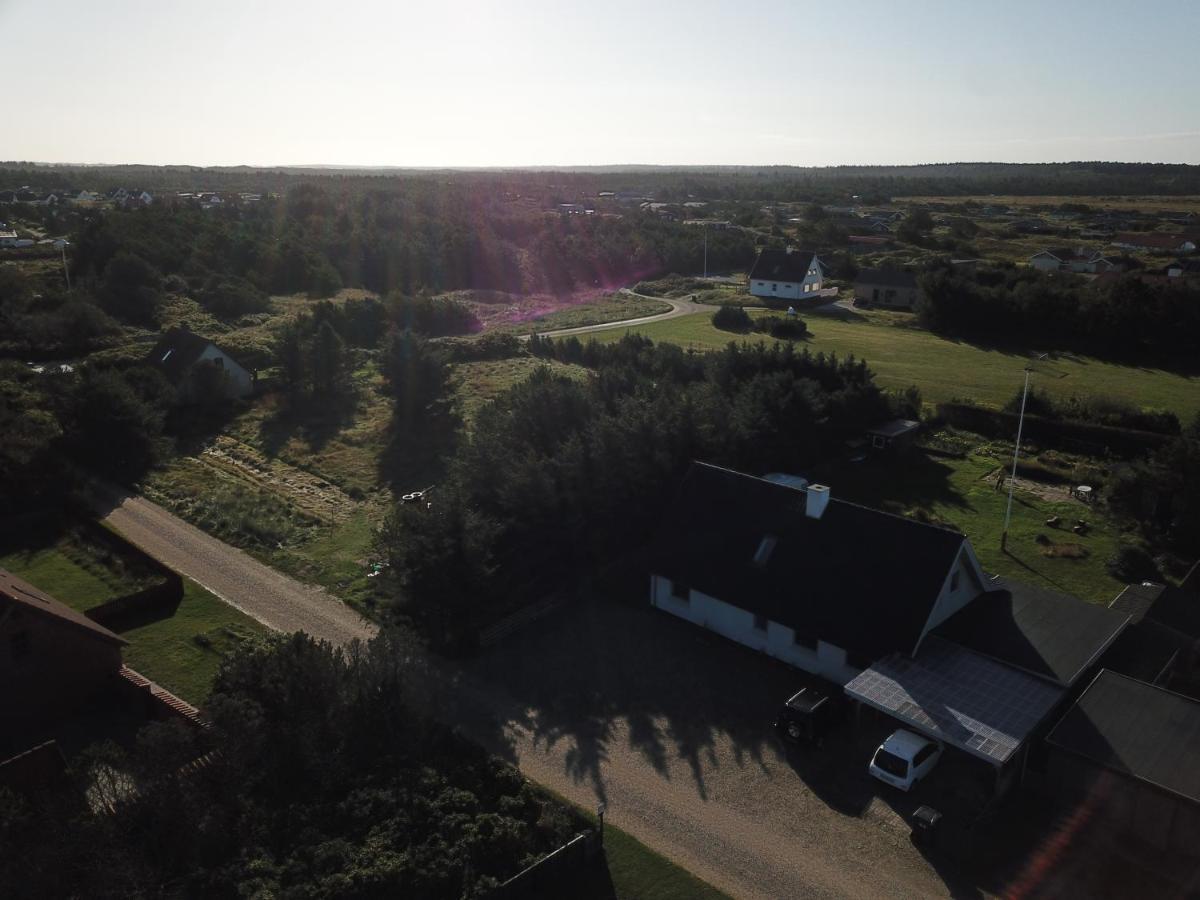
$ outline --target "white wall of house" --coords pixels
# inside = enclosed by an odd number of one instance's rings
[[[680,586],[687,594],[686,600],[676,595],[671,579],[652,574],[650,589],[652,605],[671,614],[803,670],[823,677],[840,684],[847,683],[859,674],[861,670],[848,666],[844,649],[823,641],[817,641],[815,649],[798,643],[792,628],[772,621],[758,622],[766,628],[757,628],[755,614],[695,590]]]
[[[1029,263],[1031,267],[1044,271],[1058,271],[1062,264],[1061,260],[1051,254],[1043,252],[1035,255],[1030,258]]]
[[[823,285],[823,268],[815,256],[808,263],[808,273],[802,282],[789,282],[751,279],[749,291],[752,295],[765,298],[794,299],[800,299],[822,289]]]
[[[973,600],[986,589],[986,578],[969,542],[964,541],[955,563],[945,578],[941,590],[922,632],[918,645],[925,635]]]
[[[253,388],[253,379],[250,373],[238,363],[223,352],[214,344],[210,343],[198,359],[197,364],[210,361],[221,360],[220,364],[228,376],[230,392],[233,397],[241,398],[249,395]]]

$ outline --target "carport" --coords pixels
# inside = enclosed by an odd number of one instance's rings
[[[900,725],[944,743],[990,765],[996,773],[995,792],[1005,793],[1019,773],[1016,761],[1023,758],[1026,739],[1059,702],[1064,693],[1063,687],[934,636],[929,636],[915,659],[896,653],[873,664],[845,686],[847,696],[896,720]]]

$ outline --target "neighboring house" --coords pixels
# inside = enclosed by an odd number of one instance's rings
[[[115,205],[124,207],[149,205],[154,199],[148,191],[133,189],[118,188],[108,192],[107,199]]]
[[[5,570],[0,569],[0,686],[0,723],[16,732],[15,722],[37,725],[82,708],[91,698],[118,683],[122,664],[121,649],[127,642],[121,637]]]
[[[1031,256],[1028,261],[1031,267],[1045,271],[1068,271],[1078,273],[1097,274],[1116,270],[1119,265],[1099,252],[1082,248],[1059,248],[1050,250],[1045,250]]]
[[[10,248],[18,246],[17,232],[10,230],[5,231],[0,231],[0,248]]]
[[[1200,853],[1200,702],[1133,678],[1104,669],[1050,732],[1046,742],[1050,749],[1046,781],[1050,791],[1070,806],[1090,808],[1095,827],[1122,837],[1129,834],[1158,850],[1195,859]]]
[[[1112,242],[1114,246],[1124,249],[1180,253],[1191,253],[1197,249],[1197,238],[1179,234],[1171,234],[1160,232],[1131,232],[1114,235]]]
[[[1192,259],[1188,260],[1174,260],[1165,267],[1165,274],[1170,278],[1193,278],[1200,277],[1200,259]]]
[[[877,306],[897,309],[914,310],[923,295],[918,283],[917,273],[908,270],[886,267],[861,269],[856,277],[854,284],[855,304],[863,306]]]
[[[701,463],[693,463],[658,539],[651,577],[651,605],[804,670],[844,685],[881,656],[915,653],[924,635],[984,590],[985,578],[968,541],[959,533],[831,498],[829,487],[813,485],[800,489]]]
[[[822,290],[825,274],[823,266],[815,252],[789,248],[785,249],[762,249],[748,277],[749,291],[754,296],[777,299],[799,299]]]
[[[881,424],[867,430],[866,435],[873,450],[902,450],[911,446],[920,427],[920,423],[914,420],[896,419]]]
[[[163,334],[146,358],[147,363],[158,369],[178,388],[180,400],[191,402],[220,398],[201,396],[200,392],[213,390],[213,385],[223,384],[227,397],[240,398],[248,396],[253,391],[254,377],[250,372],[215,344],[183,327],[176,327]],[[214,368],[223,374],[224,378],[217,377]]]

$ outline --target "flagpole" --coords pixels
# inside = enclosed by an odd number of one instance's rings
[[[1025,372],[1025,380],[1020,411],[1017,436],[1014,451],[1014,456],[1012,472],[1009,482],[1009,492],[1005,520],[1001,540],[1001,551],[1006,551],[1007,538],[1010,523],[1016,474],[1023,427],[1023,421],[1029,387],[1030,368],[1026,367]]]

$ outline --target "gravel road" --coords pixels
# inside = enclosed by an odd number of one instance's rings
[[[747,743],[730,721],[717,728],[711,723],[738,702],[712,698],[713,690],[698,688],[708,699],[644,715],[624,705],[622,684],[635,683],[635,696],[662,697],[671,667],[646,675],[617,658],[633,628],[646,633],[645,620],[625,621],[618,617],[604,625],[592,617],[535,630],[465,666],[433,659],[441,712],[490,749],[516,763],[527,776],[583,806],[593,809],[599,795],[607,799],[610,821],[705,880],[738,898],[849,897],[946,897],[948,886],[908,843],[905,833],[878,821],[840,814],[811,792],[773,748]],[[142,497],[115,497],[103,504],[106,521],[141,548],[268,627],[282,631],[301,630],[338,644],[371,637],[377,628],[324,591],[293,580],[186,523]],[[695,679],[670,660],[682,658],[655,633],[642,636],[660,647],[659,664],[673,667],[686,686]],[[688,754],[679,749],[689,730],[705,730],[703,749]],[[736,668],[731,649],[718,642],[710,650]],[[674,750],[647,751],[647,732]],[[779,686],[754,692],[773,699]],[[644,660],[656,654],[641,648],[634,655]],[[754,734],[762,732],[755,710]],[[728,671],[722,661],[709,666]],[[553,660],[554,648],[566,658]]]
[[[111,497],[104,520],[136,545],[165,564],[200,584],[227,603],[272,629],[280,631],[302,631],[340,645],[355,639],[368,639],[376,633],[377,627],[322,589],[301,583],[276,571],[187,523],[146,499],[135,496]]]
[[[696,303],[689,298],[675,299],[639,294],[625,287],[621,292],[628,295],[665,302],[671,305],[672,309],[667,312],[604,323],[540,332],[540,337],[562,337],[585,334],[646,324],[702,312],[711,312],[717,310],[716,306]],[[528,340],[527,335],[521,338]]]

